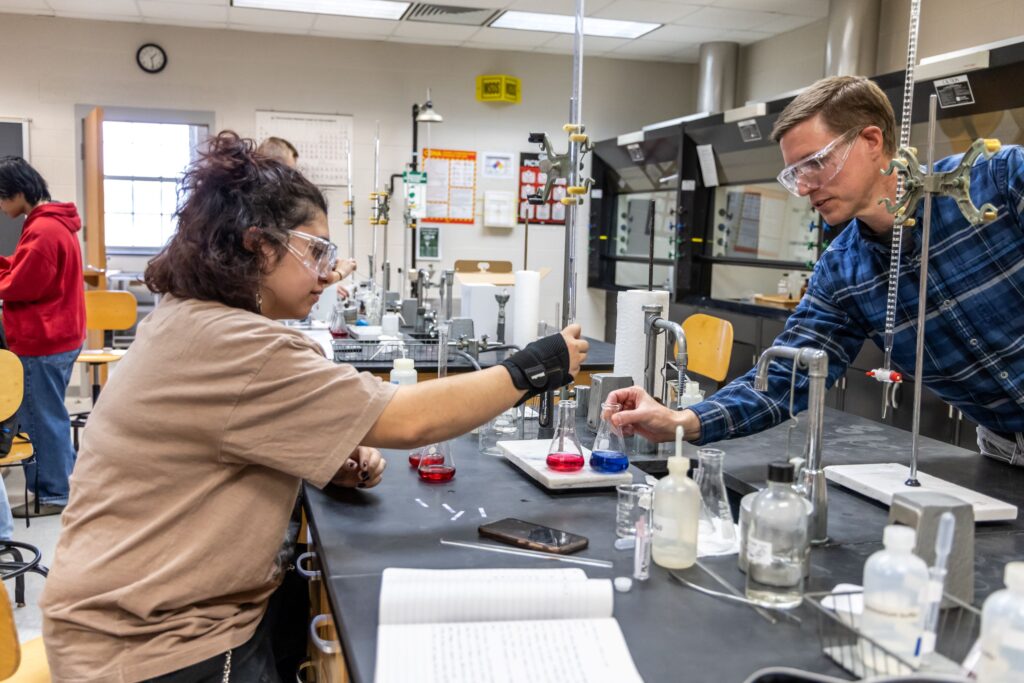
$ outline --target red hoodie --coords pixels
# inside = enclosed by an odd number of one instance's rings
[[[0,298],[3,302],[3,322],[10,350],[20,356],[37,356],[58,354],[79,348],[85,339],[85,309],[81,251],[77,234],[81,227],[81,221],[74,203],[43,203],[28,214],[16,249],[12,257],[0,257]]]

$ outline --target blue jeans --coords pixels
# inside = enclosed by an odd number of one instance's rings
[[[79,349],[46,356],[20,356],[24,369],[25,396],[19,413],[20,428],[32,440],[36,463],[27,466],[25,472],[30,490],[36,486],[36,471],[38,468],[38,490],[33,491],[41,504],[67,505],[69,491],[69,478],[76,458],[71,439],[70,418],[64,402],[74,363],[79,354]]]
[[[5,486],[3,479],[0,476],[0,541],[7,540],[13,540],[14,521]]]

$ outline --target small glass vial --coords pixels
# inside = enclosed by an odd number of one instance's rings
[[[430,446],[420,452],[417,468],[419,478],[424,481],[434,483],[441,483],[449,481],[454,477],[456,470],[449,443],[445,441]]]
[[[581,470],[585,462],[582,449],[576,433],[576,401],[569,399],[565,399],[557,403],[557,418],[555,434],[550,444],[546,461],[548,468],[560,472],[573,472]]]
[[[752,504],[750,525],[746,541],[747,565],[746,597],[763,606],[777,608],[793,608],[801,604],[803,596],[804,566],[809,549],[808,526],[808,510],[803,497],[793,487],[795,469],[793,463],[777,462],[768,466],[768,487],[757,494]]]
[[[981,622],[981,642],[982,653],[978,675],[978,683],[1018,683],[1024,679],[1024,562],[1010,562],[1004,568],[1004,579],[1006,589],[995,592],[987,598],[983,606]]]
[[[667,460],[669,474],[655,484],[652,520],[652,556],[655,563],[669,569],[682,569],[690,567],[696,562],[697,554],[698,526],[701,503],[699,490],[695,482],[688,477],[689,459],[676,455]],[[677,453],[681,453],[682,427],[677,429]]]
[[[389,378],[390,383],[396,385],[411,385],[417,383],[417,372],[415,368],[414,360],[410,358],[396,358],[393,363],[393,368],[390,373]]]
[[[917,539],[915,531],[908,527],[897,525],[885,526],[883,534],[884,549],[876,552],[869,557],[864,566],[863,583],[864,606],[861,627],[862,633],[892,654],[908,662],[916,662],[917,641],[921,633],[922,615],[929,578],[928,567],[922,559],[912,553]],[[871,667],[875,662],[884,665],[885,657],[880,657],[864,644],[863,657],[866,666]]]
[[[728,501],[723,475],[724,451],[712,448],[702,448],[698,450],[699,468],[694,478],[699,488],[702,502],[699,530],[699,546],[702,553],[717,554],[732,550],[736,545],[736,531]]]
[[[590,466],[593,471],[604,473],[618,473],[628,469],[629,463],[623,438],[620,430],[612,424],[611,418],[622,409],[619,403],[602,403],[601,421],[593,445],[590,461]]]

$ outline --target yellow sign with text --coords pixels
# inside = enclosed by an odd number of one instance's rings
[[[520,79],[509,75],[483,75],[476,78],[476,100],[483,102],[504,102],[516,104],[520,103],[521,97]]]

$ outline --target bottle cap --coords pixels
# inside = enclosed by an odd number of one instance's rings
[[[700,386],[698,382],[691,380],[684,383],[684,392],[683,396],[689,398],[701,398],[700,390]]]
[[[672,456],[667,459],[667,466],[670,474],[677,475],[685,475],[688,471],[690,466],[690,462],[689,458],[677,456]]]
[[[791,483],[794,481],[795,471],[793,464],[786,462],[775,462],[768,465],[768,482]]]
[[[413,370],[415,366],[415,362],[414,359],[408,358],[396,358],[393,365],[394,369],[403,370]]]
[[[1024,591],[1024,562],[1019,561],[1007,563],[1004,570],[1004,582],[1007,587],[1016,592]]]
[[[900,525],[889,525],[884,528],[883,537],[883,544],[886,549],[912,551],[916,542],[916,534],[915,530],[909,527]]]

